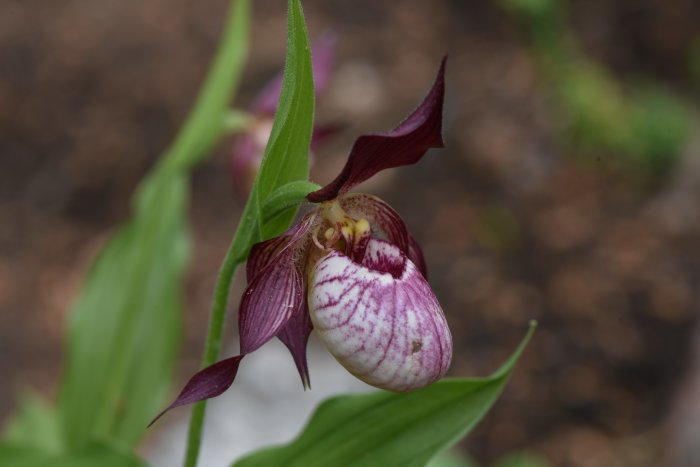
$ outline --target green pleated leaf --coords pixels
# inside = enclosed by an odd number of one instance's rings
[[[147,467],[146,463],[136,457],[128,451],[119,449],[109,444],[98,442],[94,442],[79,451],[59,457],[46,466],[55,467]]]
[[[27,391],[21,394],[18,406],[15,413],[6,421],[4,432],[4,441],[33,448],[50,453],[57,453],[61,451],[63,444],[56,407],[51,405],[34,391]]]
[[[310,46],[300,0],[290,0],[288,4],[288,40],[283,83],[280,98],[271,133],[256,182],[256,188],[259,199],[263,200],[279,187],[295,180],[307,180],[309,171],[308,154],[313,125],[314,103],[314,90]]]
[[[154,171],[142,182],[135,199],[133,218],[112,235],[95,262],[70,315],[67,343],[66,369],[59,396],[59,420],[65,451],[75,452],[97,439],[108,439],[126,446],[134,446],[143,434],[150,419],[164,404],[169,391],[181,337],[182,317],[181,297],[184,272],[188,258],[187,211],[189,195],[189,169],[201,160],[223,131],[227,107],[240,76],[246,54],[249,19],[249,0],[232,0],[229,19],[215,60],[192,113],[173,144],[163,156]]]
[[[0,467],[49,467],[51,461],[54,457],[50,454],[35,448],[9,442],[2,442],[0,445]]]
[[[201,88],[196,102],[185,124],[168,150],[167,156],[163,162],[168,168],[182,170],[189,169],[205,157],[221,135],[233,129],[240,129],[246,116],[229,112],[229,108],[232,97],[238,86],[248,53],[250,18],[250,0],[230,0],[229,14],[213,64]]]
[[[299,0],[290,0],[288,4],[288,37],[283,84],[271,134],[266,147],[265,153],[237,232],[234,247],[236,262],[243,262],[253,244],[280,234],[289,226],[296,214],[298,203],[277,213],[273,217],[265,219],[263,215],[263,208],[267,200],[281,187],[293,182],[304,181],[308,179],[309,166],[308,157],[313,124],[314,108],[314,90],[309,42],[302,9]]]
[[[91,443],[75,453],[60,455],[53,455],[20,445],[3,443],[0,446],[0,467],[132,467],[146,467],[147,464],[127,452],[103,443]]]
[[[514,366],[534,331],[534,322],[520,345],[506,363],[490,377],[478,379],[447,379],[413,392],[399,394],[386,392],[335,397],[327,400],[319,406],[301,435],[290,444],[259,451],[235,463],[234,467],[294,467],[320,467],[324,466],[345,467],[397,467],[424,466],[436,455],[461,439],[477,424],[497,399],[506,383]]]
[[[169,387],[180,340],[182,313],[180,300],[182,279],[188,254],[188,242],[185,226],[187,199],[187,178],[182,174],[151,178],[140,199],[134,219],[115,233],[99,256],[88,276],[87,281],[70,317],[68,340],[67,368],[60,395],[60,411],[63,431],[68,447],[75,448],[96,437],[116,439],[133,445],[143,432],[151,416],[163,403]]]

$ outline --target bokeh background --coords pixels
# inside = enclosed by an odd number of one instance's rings
[[[521,338],[531,318],[541,325],[503,397],[462,448],[486,466],[504,453],[525,449],[539,453],[558,466],[700,466],[700,330],[697,324],[700,283],[700,144],[698,114],[700,90],[700,4],[694,0],[546,0],[338,1],[306,0],[304,6],[312,38],[331,28],[338,34],[337,59],[330,86],[318,104],[318,120],[342,121],[345,129],[318,152],[312,178],[320,183],[331,179],[341,166],[356,135],[389,129],[410,111],[428,88],[442,55],[449,54],[445,116],[446,150],[432,152],[418,165],[382,174],[361,188],[385,198],[399,211],[425,250],[432,284],[450,322],[456,346],[451,375],[484,375],[495,369]],[[11,414],[18,392],[29,386],[50,397],[60,377],[65,317],[91,261],[113,228],[128,217],[130,197],[137,184],[175,134],[194,99],[218,39],[227,1],[120,0],[80,1],[4,0],[0,5],[0,387],[0,420]],[[244,203],[232,185],[229,168],[230,138],[194,173],[191,212],[195,249],[186,285],[187,323],[179,381],[197,368],[216,273]],[[255,1],[252,49],[236,105],[244,108],[282,65],[287,27],[283,1]]]

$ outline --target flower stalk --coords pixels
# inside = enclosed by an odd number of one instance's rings
[[[213,364],[218,358],[220,353],[225,319],[231,283],[238,264],[235,253],[235,235],[221,267],[218,275],[213,302],[211,307],[209,323],[201,367],[205,368]],[[188,432],[187,445],[183,467],[196,467],[199,454],[207,403],[206,399],[196,403],[193,407]]]
[[[220,80],[226,79],[228,67],[239,65],[231,62],[232,52],[240,47],[247,49],[247,42],[241,43],[240,37],[247,37],[250,12],[249,0],[231,0],[229,7],[229,14],[223,30],[224,34],[222,41],[218,48],[210,73],[201,92],[193,113],[176,143],[176,148],[187,146],[187,142],[191,140],[191,145],[198,145],[204,148],[213,143],[227,126],[232,127],[231,116],[223,112],[211,112],[209,106],[226,106],[228,101],[214,91],[220,86]],[[207,336],[201,364],[202,369],[210,366],[218,359],[220,352],[230,285],[237,266],[236,255],[233,247],[236,243],[234,237],[220,269],[211,309]],[[189,426],[186,451],[183,466],[188,467],[196,467],[199,454],[206,408],[206,400],[201,400],[193,408]],[[205,119],[209,116],[221,118],[221,126],[213,125]],[[174,164],[181,163],[176,150],[167,163]],[[205,125],[217,133],[210,136],[202,129]],[[243,119],[237,119],[236,129],[242,128]],[[193,134],[205,135],[199,139],[195,138]]]

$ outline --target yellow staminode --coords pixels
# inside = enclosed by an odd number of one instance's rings
[[[369,222],[364,218],[362,218],[356,221],[354,226],[355,238],[360,238],[370,233],[371,229]]]
[[[332,225],[323,232],[326,240],[325,248],[338,247],[336,242],[342,238],[346,242],[359,242],[360,240],[369,236],[371,232],[371,227],[367,219],[363,218],[356,220],[348,215],[337,200],[332,200],[320,204],[323,217]]]
[[[348,221],[352,222],[352,220],[345,212],[338,201],[334,199],[334,200],[329,201],[321,203],[321,208],[323,216],[333,225],[345,225]]]

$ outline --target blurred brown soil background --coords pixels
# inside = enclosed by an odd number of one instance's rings
[[[400,212],[425,249],[432,284],[449,320],[456,345],[451,375],[482,375],[494,370],[522,336],[531,318],[541,325],[500,401],[463,447],[486,464],[506,452],[528,447],[562,466],[663,466],[682,444],[688,414],[700,404],[700,391],[691,350],[700,333],[694,330],[699,303],[700,175],[697,125],[668,183],[654,191],[639,191],[598,167],[575,164],[560,130],[559,117],[546,80],[541,77],[522,27],[493,3],[484,0],[402,1],[305,1],[304,6],[312,38],[332,27],[339,35],[338,57],[331,86],[318,105],[318,121],[338,119],[348,124],[344,133],[319,152],[313,178],[322,183],[335,175],[357,134],[388,129],[410,111],[428,88],[442,54],[449,53],[445,115],[447,149],[431,153],[419,165],[386,173],[360,188],[385,198]],[[227,1],[104,0],[97,2],[72,1],[4,0],[0,9],[0,420],[11,413],[16,393],[29,386],[51,396],[61,373],[62,337],[67,312],[89,264],[111,229],[129,216],[129,195],[174,135],[193,101],[216,44]],[[570,3],[569,23],[587,55],[621,78],[642,75],[664,84],[695,113],[700,82],[694,81],[688,65],[688,45],[699,37],[700,9],[695,0],[631,1],[578,0]],[[187,325],[180,379],[197,367],[214,277],[243,205],[231,185],[228,166],[228,139],[193,175],[192,225],[195,249],[186,287]],[[236,103],[243,107],[281,66],[286,25],[284,1],[256,0],[251,56]]]

